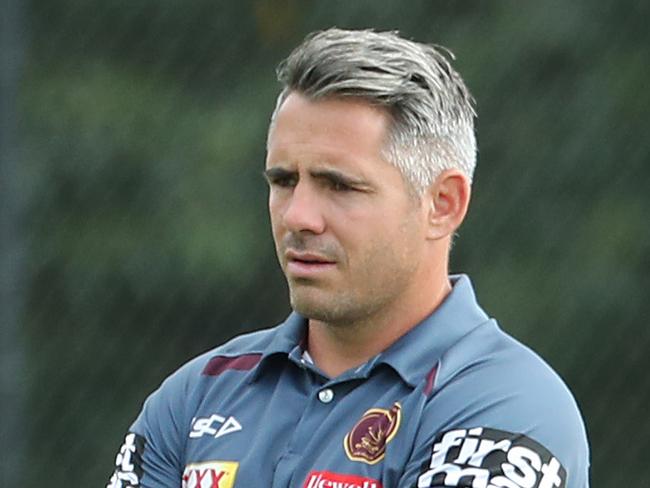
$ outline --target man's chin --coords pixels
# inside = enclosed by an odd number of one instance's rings
[[[292,309],[307,319],[320,321],[332,324],[353,320],[356,315],[355,310],[355,304],[350,300],[348,295],[333,295],[320,290],[297,290],[293,289],[290,294],[290,300]]]
[[[332,303],[332,299],[329,300],[320,293],[313,291],[305,292],[305,290],[298,291],[291,291],[290,298],[292,309],[304,317],[308,319],[323,321],[331,320],[335,314],[336,307]]]
[[[323,320],[323,316],[327,315],[326,310],[328,309],[323,304],[316,300],[308,300],[301,297],[296,297],[292,296],[290,302],[293,310],[302,316],[308,319]]]

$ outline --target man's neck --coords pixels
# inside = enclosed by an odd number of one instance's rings
[[[425,296],[418,294],[410,299],[388,307],[363,320],[358,320],[351,323],[344,323],[331,324],[309,319],[308,351],[314,362],[324,373],[333,378],[350,369],[360,366],[376,355],[389,347],[434,311],[451,291],[451,284],[446,276],[433,290],[429,288],[422,292]]]

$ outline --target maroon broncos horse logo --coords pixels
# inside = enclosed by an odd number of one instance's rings
[[[389,410],[377,408],[373,408],[365,412],[362,417],[345,437],[344,442],[345,451],[350,460],[365,462],[369,464],[374,464],[382,460],[385,454],[386,445],[396,434],[400,424],[401,418],[401,406],[396,402]]]

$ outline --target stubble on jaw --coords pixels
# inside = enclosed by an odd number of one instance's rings
[[[290,293],[290,300],[292,308],[305,318],[317,321],[338,329],[359,329],[379,319],[382,311],[394,306],[400,299],[402,292],[407,288],[417,269],[418,264],[406,248],[395,249],[383,241],[383,245],[375,247],[366,259],[359,263],[358,270],[352,278],[353,283],[343,282],[340,290],[332,289],[332,284],[324,285],[313,279],[287,279]],[[379,266],[384,266],[379,276],[376,271]],[[397,232],[406,232],[407,230],[403,228]]]

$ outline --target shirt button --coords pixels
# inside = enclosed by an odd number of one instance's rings
[[[334,393],[331,389],[327,388],[322,390],[318,392],[318,397],[321,402],[326,404],[331,402],[332,401],[334,397]]]

